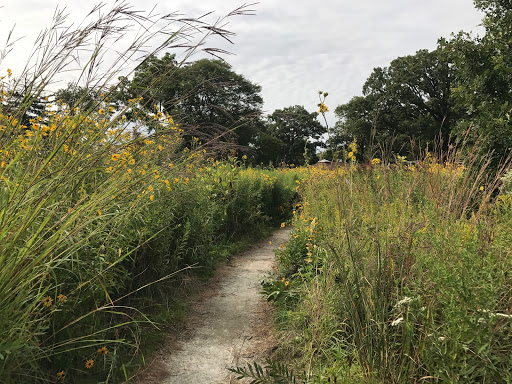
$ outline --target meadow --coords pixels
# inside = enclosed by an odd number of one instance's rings
[[[506,383],[511,381],[512,313],[510,244],[512,233],[512,197],[510,193],[510,173],[504,177],[506,165],[498,178],[486,168],[489,161],[459,148],[445,155],[426,153],[421,161],[409,162],[398,156],[391,165],[374,158],[368,165],[357,165],[349,158],[342,167],[332,170],[313,168],[303,169],[304,179],[300,186],[301,201],[294,210],[294,230],[285,250],[277,250],[277,270],[264,283],[264,295],[276,304],[275,322],[281,344],[267,369],[268,377],[274,376],[288,382],[327,383]],[[276,362],[286,362],[294,368],[294,377]],[[246,366],[240,376],[253,377]]]
[[[275,303],[275,325],[280,344],[265,370],[258,365],[233,368],[240,376],[253,378],[255,383],[512,383],[512,306],[510,245],[512,241],[512,177],[509,160],[503,161],[478,139],[459,133],[458,140],[438,151],[415,150],[419,160],[409,161],[397,152],[382,150],[380,158],[373,158],[373,143],[359,152],[356,135],[337,137],[316,120],[319,114],[325,119],[327,93],[320,92],[319,112],[278,112],[274,122],[262,121],[260,87],[233,73],[226,63],[201,60],[192,65],[189,58],[212,36],[231,37],[222,17],[214,24],[169,14],[160,18],[135,12],[125,2],[116,3],[110,11],[98,6],[78,29],[65,28],[65,13],[57,11],[52,25],[39,36],[29,64],[3,70],[0,78],[0,383],[115,383],[129,381],[172,324],[180,320],[186,303],[182,296],[194,281],[211,277],[216,267],[252,241],[289,222],[294,228],[286,247],[276,249],[276,266],[262,282],[262,296]],[[280,162],[295,160],[308,164],[316,154],[311,138],[328,131],[330,152],[335,160],[340,137],[345,148],[339,167],[255,167],[259,156],[247,157],[244,152],[268,151],[262,159]],[[299,116],[302,125],[310,129],[310,119],[320,130],[297,137],[290,144],[277,137],[282,127],[292,131]],[[83,63],[71,85],[57,93],[51,84],[76,63]],[[222,68],[229,81],[212,81],[208,68]],[[129,25],[144,26],[131,43],[123,40],[131,32]],[[217,104],[202,101],[227,89]],[[246,14],[246,5],[231,12],[228,17]],[[0,63],[13,45],[10,33]],[[207,46],[203,51],[217,55],[226,52]],[[249,97],[241,97],[241,84],[250,88]],[[189,76],[186,88],[177,78]],[[182,48],[182,57],[167,53]]]
[[[0,383],[71,383],[120,382],[128,380],[145,360],[144,351],[155,349],[155,339],[162,341],[163,328],[180,317],[186,304],[179,298],[191,280],[210,277],[215,266],[280,224],[290,211],[289,206],[296,195],[296,173],[288,170],[246,169],[242,155],[237,158],[211,143],[202,143],[160,106],[151,102],[148,94],[158,88],[158,79],[121,100],[115,96],[123,91],[123,81],[113,81],[131,62],[133,70],[148,57],[186,40],[191,54],[209,35],[226,33],[204,23],[143,14],[132,10],[126,3],[115,4],[112,9],[97,8],[91,22],[80,25],[78,29],[64,28],[67,15],[57,10],[52,25],[38,36],[32,55],[37,60],[19,68],[6,68],[0,78],[0,331]],[[72,90],[81,79],[85,91],[64,100],[50,86],[61,73],[73,72],[73,64],[82,62]],[[113,41],[126,49],[111,66],[104,67],[103,59]],[[130,33],[129,22],[146,27],[129,42],[124,38]],[[152,41],[153,51],[145,51],[147,42]],[[5,54],[14,44],[8,40]]]

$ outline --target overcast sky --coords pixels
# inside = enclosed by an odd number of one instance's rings
[[[209,43],[229,49],[234,55],[225,56],[235,71],[261,86],[266,112],[296,104],[305,106],[310,111],[317,110],[318,90],[329,92],[327,103],[330,109],[329,123],[334,122],[333,110],[336,106],[361,93],[362,85],[375,66],[387,66],[395,57],[412,54],[419,49],[434,49],[439,36],[449,37],[451,33],[463,30],[482,34],[480,25],[482,14],[475,10],[471,0],[328,0],[323,2],[307,0],[263,0],[249,8],[256,10],[256,16],[239,16],[230,18],[227,28],[235,32],[234,45],[228,46],[215,39]],[[87,0],[0,0],[0,50],[15,23],[15,37],[25,36],[0,66],[0,71],[5,72],[7,68],[15,66],[24,60],[38,32],[49,24],[56,6],[66,7],[71,20],[78,20],[98,2]],[[193,18],[210,11],[216,12],[208,18],[211,22],[244,3],[237,0],[218,0],[170,1],[130,0],[135,9],[148,10],[155,6],[160,13],[179,11]]]

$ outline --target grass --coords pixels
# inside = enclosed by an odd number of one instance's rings
[[[213,268],[242,246],[236,239],[260,235],[281,221],[296,193],[296,184],[291,172],[247,169],[234,160],[219,161],[210,157],[206,147],[183,148],[183,127],[159,111],[140,113],[145,107],[144,90],[124,105],[112,102],[109,96],[118,90],[113,80],[131,59],[143,57],[186,43],[192,53],[195,46],[190,39],[197,38],[199,45],[208,35],[229,33],[190,19],[144,17],[121,2],[109,10],[96,8],[98,19],[75,30],[64,28],[65,16],[57,11],[53,25],[39,36],[33,56],[39,58],[35,66],[28,65],[20,71],[8,69],[0,81],[0,301],[0,383],[35,382],[122,382],[140,363],[141,351],[151,345],[154,333],[146,338],[147,324],[155,328],[181,317],[168,314],[170,310],[184,311],[179,301],[168,305],[169,299],[192,274],[210,276]],[[88,88],[101,97],[93,102],[85,97],[72,106],[54,99],[48,87],[59,73],[69,70],[72,62],[86,62],[78,72]],[[129,21],[146,26],[144,35],[136,35],[118,62],[101,74],[101,58],[113,52],[106,49],[113,41],[122,46],[122,37],[129,34]],[[151,52],[144,51],[146,42],[164,41]],[[85,52],[93,52],[88,60],[83,61]],[[232,14],[243,14],[242,8]]]
[[[343,382],[378,383],[442,382],[451,383],[504,383],[512,381],[510,364],[512,314],[510,242],[512,213],[512,197],[500,192],[500,176],[508,167],[503,167],[497,177],[490,177],[486,169],[488,162],[460,149],[444,157],[427,154],[421,162],[407,163],[400,157],[393,166],[374,161],[372,165],[358,166],[349,159],[349,164],[334,171],[310,168],[303,171],[307,176],[300,188],[302,203],[295,211],[294,230],[285,250],[277,252],[278,268],[275,281],[288,280],[290,285],[277,299],[276,324],[283,341],[274,359],[293,363],[296,372],[305,372],[302,379],[309,383]]]

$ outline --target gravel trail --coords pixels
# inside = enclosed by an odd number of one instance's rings
[[[273,249],[285,243],[290,233],[289,229],[282,229],[277,231],[270,237],[257,243],[248,250],[231,259],[227,265],[219,269],[209,287],[198,299],[192,307],[191,314],[187,317],[185,330],[170,347],[166,348],[151,369],[159,372],[138,382],[144,384],[221,384],[237,382],[226,368],[244,364],[248,361],[264,362],[265,357],[269,356],[275,344],[271,334],[271,306],[264,302],[260,294],[261,288],[260,279],[271,267],[274,261]]]

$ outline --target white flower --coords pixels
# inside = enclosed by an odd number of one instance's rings
[[[391,322],[391,326],[397,326],[403,322],[404,320],[404,318],[402,317],[400,317]]]
[[[495,313],[491,316],[494,316],[504,318],[511,319],[512,317],[512,315],[510,315],[502,313]]]
[[[404,298],[397,302],[397,305],[396,303],[395,308],[398,308],[402,306],[411,303],[413,299],[409,297],[405,296]]]

